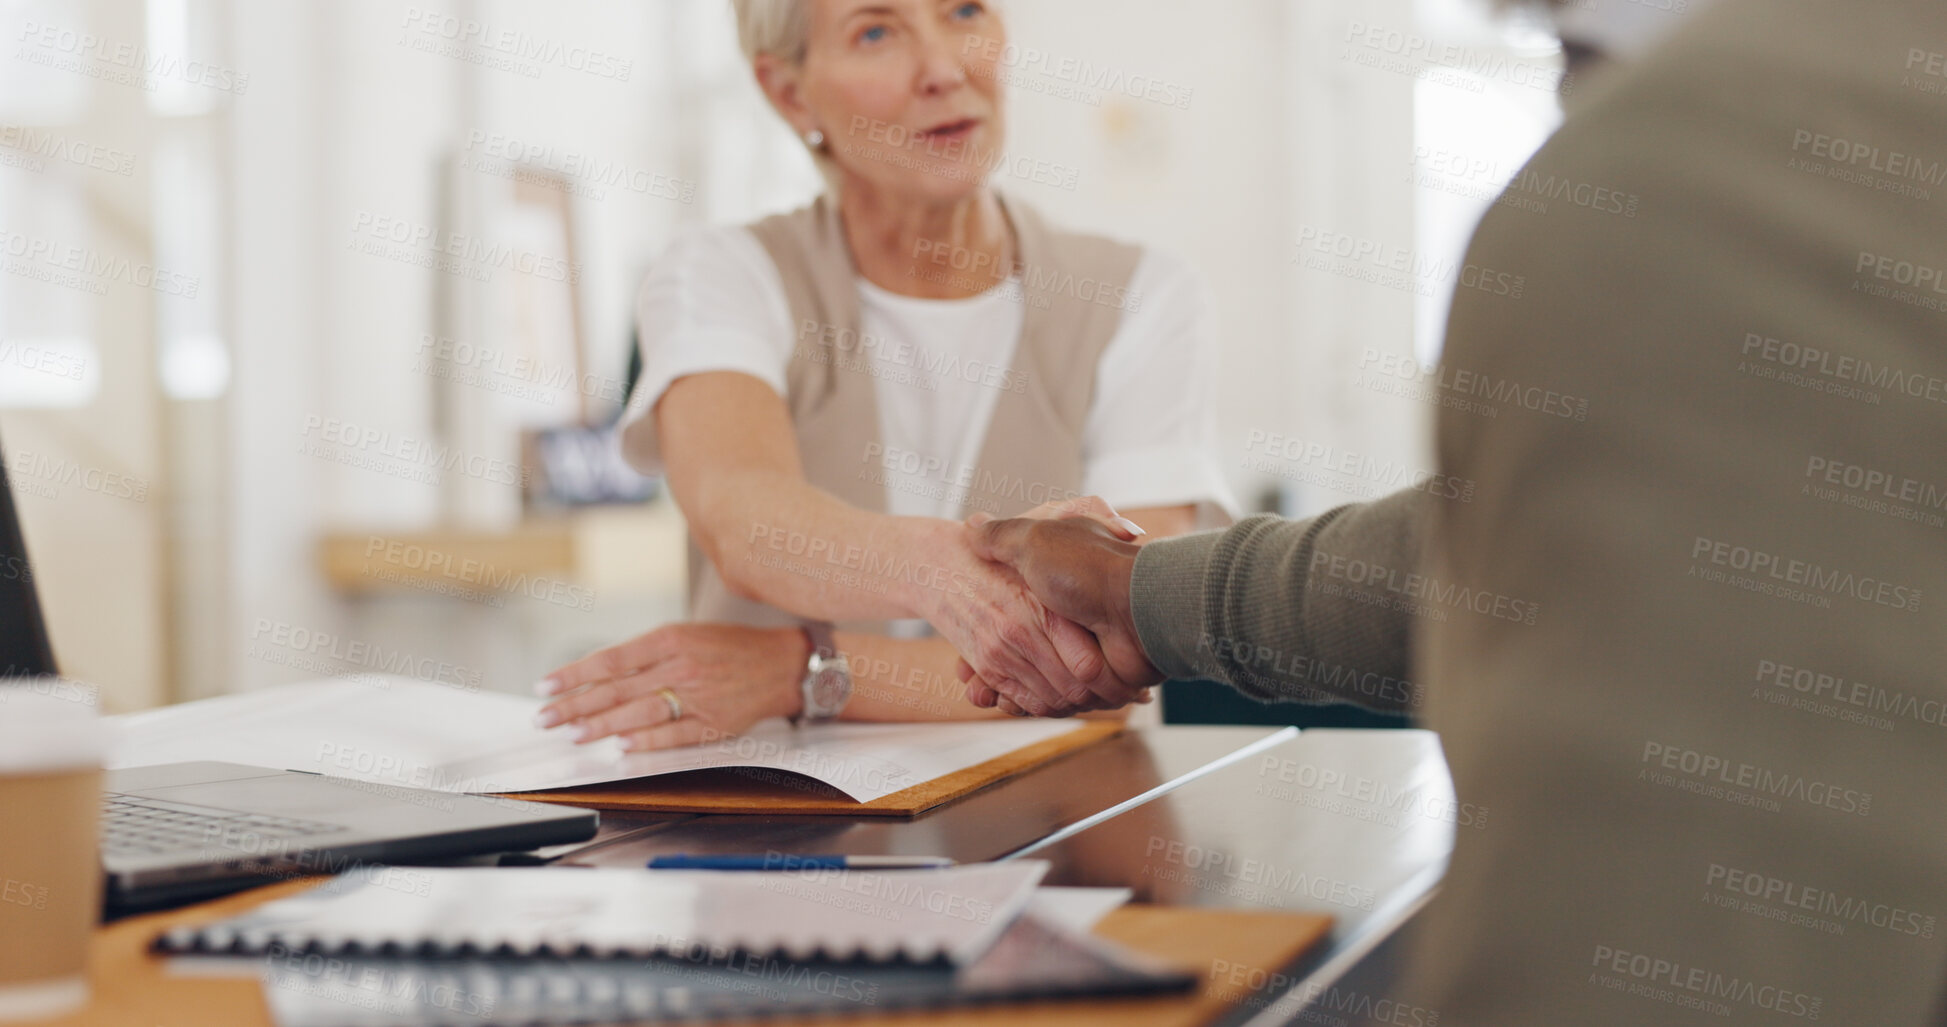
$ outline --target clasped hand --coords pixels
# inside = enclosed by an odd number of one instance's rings
[[[964,527],[967,545],[978,557],[1011,570],[1051,618],[1050,638],[1059,630],[1085,629],[1091,647],[1107,668],[1086,691],[1068,691],[1051,700],[1020,677],[986,674],[963,658],[958,669],[970,702],[1019,715],[1064,716],[1096,709],[1111,709],[1150,699],[1148,689],[1162,679],[1141,648],[1130,603],[1130,584],[1139,547],[1131,525],[1100,499],[1047,504],[1021,517],[999,520],[976,512]]]

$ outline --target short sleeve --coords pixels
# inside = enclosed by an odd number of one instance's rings
[[[1118,509],[1195,504],[1201,527],[1221,526],[1236,518],[1238,508],[1215,458],[1214,366],[1216,359],[1210,303],[1199,281],[1181,261],[1146,249],[1131,280],[1129,294],[1134,300],[1099,361],[1094,399],[1084,427],[1084,493],[1100,496]]]
[[[644,474],[660,474],[663,466],[652,413],[655,405],[673,382],[687,375],[713,371],[742,372],[762,380],[783,396],[792,343],[789,310],[775,265],[753,234],[740,227],[715,227],[690,232],[674,242],[646,276],[637,298],[636,315],[643,370],[622,420],[621,445],[627,462]]]

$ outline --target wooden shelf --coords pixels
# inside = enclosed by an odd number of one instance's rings
[[[685,526],[674,505],[664,501],[637,507],[592,508],[557,517],[537,519],[503,531],[440,529],[407,532],[341,530],[324,535],[318,546],[319,568],[332,590],[347,596],[419,594],[467,599],[559,586],[602,592],[680,592],[685,586]]]

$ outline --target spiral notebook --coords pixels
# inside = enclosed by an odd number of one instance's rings
[[[273,902],[228,921],[164,932],[151,947],[162,954],[311,955],[382,954],[446,959],[489,956],[625,959],[717,953],[839,962],[968,965],[983,955],[1030,901],[1048,863],[1022,860],[927,870],[876,871],[813,869],[772,872],[648,871],[626,868],[440,868],[383,875],[347,874],[313,891]]]
[[[479,1027],[484,1023],[563,1025],[732,1020],[761,1023],[760,1017],[838,1017],[1020,1001],[1182,993],[1196,988],[1198,975],[1047,920],[1031,910],[1013,921],[990,949],[970,965],[843,964],[706,955],[640,960],[478,958],[443,960],[356,956],[330,960],[323,970],[303,967],[304,960],[270,960],[262,977],[264,998],[279,1027]]]

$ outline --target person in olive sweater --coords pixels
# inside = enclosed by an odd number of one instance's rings
[[[1937,186],[1947,54],[1947,9],[1933,0],[1718,0],[1645,55],[1578,88],[1564,125],[1522,173],[1524,181],[1569,183],[1543,212],[1496,204],[1478,227],[1466,263],[1523,276],[1521,297],[1458,289],[1440,370],[1423,382],[1437,397],[1437,472],[1476,485],[1467,502],[1411,492],[1299,522],[1253,517],[1226,531],[1136,545],[1087,520],[978,521],[967,530],[978,552],[1012,566],[1050,609],[1089,628],[1131,688],[1169,676],[1217,680],[1267,698],[1335,697],[1382,707],[1418,703],[1443,744],[1460,800],[1493,809],[1491,825],[1459,832],[1441,889],[1416,923],[1396,999],[1439,1011],[1442,1027],[1821,1022],[1895,1027],[1932,1023],[1947,949],[1946,862],[1947,554],[1947,191]],[[1626,213],[1577,199],[1598,189],[1636,199]],[[971,677],[973,701],[1008,706],[1014,699]],[[1359,683],[1391,678],[1412,685],[1362,692]]]

